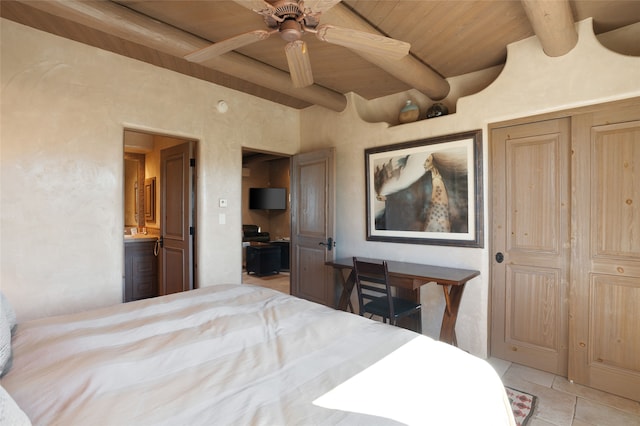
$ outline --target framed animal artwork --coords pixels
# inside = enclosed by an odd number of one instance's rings
[[[483,247],[482,134],[480,130],[366,149],[365,155],[367,218],[367,240],[417,244],[426,244],[471,247]]]

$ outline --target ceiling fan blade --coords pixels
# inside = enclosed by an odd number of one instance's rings
[[[320,13],[324,12],[332,7],[342,0],[305,0],[304,3],[305,13],[308,9],[312,13]]]
[[[289,70],[294,87],[299,88],[305,87],[313,84],[313,76],[308,52],[307,47],[305,42],[301,40],[297,40],[289,43],[285,46],[285,51],[287,59]]]
[[[274,6],[264,0],[232,0],[237,4],[255,12],[262,14],[268,11],[267,15],[271,15],[275,10]]]
[[[318,39],[355,50],[383,56],[392,59],[400,59],[409,53],[410,44],[405,42],[379,35],[351,29],[333,26],[333,25],[324,24],[318,26],[316,34]]]
[[[259,30],[249,32],[218,42],[199,50],[190,53],[183,58],[189,61],[192,62],[200,63],[216,57],[228,52],[267,38],[275,31]]]

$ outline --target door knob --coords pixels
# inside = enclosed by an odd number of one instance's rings
[[[335,248],[336,243],[330,236],[325,244],[325,242],[320,242],[319,245],[324,246],[326,246],[328,251],[331,251],[334,246]]]
[[[497,254],[496,252],[495,258],[497,262],[498,263],[502,263],[504,260],[504,256],[502,252],[498,252]]]

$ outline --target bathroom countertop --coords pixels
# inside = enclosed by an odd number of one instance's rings
[[[143,242],[156,241],[158,238],[155,236],[147,234],[148,235],[142,234],[138,234],[134,235],[124,235],[124,239],[125,243],[139,242]]]

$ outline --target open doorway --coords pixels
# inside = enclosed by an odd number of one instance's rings
[[[242,282],[271,288],[289,294],[291,290],[290,281],[290,238],[291,226],[290,193],[290,157],[283,154],[246,149],[242,149],[242,223],[243,227],[242,258]]]
[[[196,141],[170,136],[126,129],[123,134],[125,171],[123,194],[124,200],[124,237],[125,267],[123,285],[123,301],[125,302],[190,290],[197,287],[195,266],[196,192],[195,163]]]

